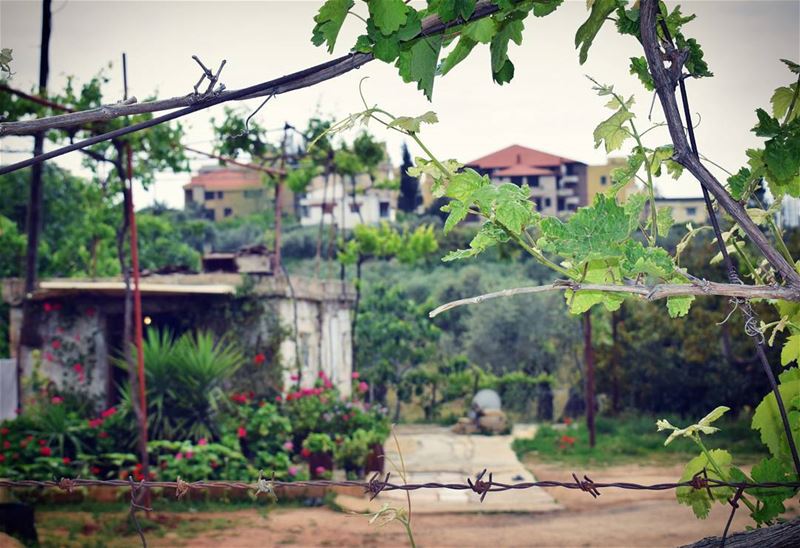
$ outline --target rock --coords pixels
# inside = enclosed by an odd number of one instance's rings
[[[452,426],[451,431],[457,434],[474,434],[478,432],[478,429],[473,421],[468,418],[460,418],[456,424]]]
[[[479,420],[479,427],[483,433],[492,434],[502,434],[509,431],[509,424],[505,413],[498,409],[486,409],[483,413]]]

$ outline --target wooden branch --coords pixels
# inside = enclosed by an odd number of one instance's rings
[[[800,301],[800,290],[789,287],[782,287],[761,285],[753,286],[702,281],[692,284],[660,284],[652,286],[636,285],[587,284],[565,280],[558,280],[548,285],[512,288],[454,301],[441,305],[429,313],[429,317],[433,318],[441,313],[457,307],[481,303],[487,300],[524,294],[534,294],[555,291],[591,291],[630,294],[649,301],[653,301],[671,297],[690,296],[712,296],[735,297],[747,299],[778,299],[790,301]]]
[[[727,538],[724,546],[731,548],[748,548],[757,546],[768,547],[779,547],[800,546],[800,519],[795,519],[777,525],[738,533]],[[693,544],[684,546],[684,548],[718,548],[723,545],[721,537],[707,537]]]
[[[89,110],[23,121],[0,123],[0,137],[16,135],[31,135],[51,129],[62,129],[84,125],[88,123],[107,121],[124,116],[156,112],[181,108],[193,108],[185,114],[233,100],[244,100],[272,95],[277,95],[312,86],[336,77],[358,68],[373,60],[372,54],[352,53],[328,62],[242,89],[226,91],[203,98],[192,93],[180,97],[130,104],[112,104]],[[443,23],[435,16],[430,16],[422,22],[421,37],[436,34],[457,25],[458,21]],[[497,11],[498,7],[489,0],[479,0],[470,21],[485,17]]]
[[[658,8],[658,0],[642,0],[640,15],[640,32],[647,61],[665,117],[674,147],[673,159],[687,169],[715,198],[720,205],[738,224],[771,265],[779,272],[783,279],[794,287],[800,288],[800,275],[775,248],[747,214],[743,206],[732,197],[692,151],[686,136],[675,96],[675,91],[680,74],[684,57],[679,51],[667,56],[673,63],[668,69],[664,63],[664,53],[660,46],[656,28]]]

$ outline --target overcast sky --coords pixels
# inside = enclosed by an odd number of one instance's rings
[[[628,72],[628,57],[642,55],[634,39],[617,36],[611,24],[602,30],[583,67],[574,48],[574,32],[587,16],[584,0],[570,0],[545,19],[528,18],[522,46],[509,48],[517,72],[513,82],[500,87],[492,83],[487,48],[479,50],[445,77],[437,80],[431,105],[412,84],[404,84],[392,66],[376,61],[332,81],[274,98],[256,117],[264,127],[281,127],[285,120],[300,128],[316,112],[339,118],[359,109],[358,82],[365,75],[367,99],[398,115],[416,115],[431,109],[439,113],[440,123],[424,130],[423,138],[438,156],[467,161],[515,143],[591,163],[605,163],[605,153],[594,148],[591,130],[609,114],[583,75],[614,84],[621,93],[636,94],[638,115],[645,121],[652,99]],[[326,51],[309,43],[313,18],[321,3],[316,1],[102,1],[54,0],[53,31],[51,42],[51,90],[62,87],[68,74],[82,81],[113,62],[106,98],[116,100],[122,97],[120,56],[128,53],[130,92],[141,99],[152,94],[167,97],[188,93],[200,75],[190,55],[197,54],[209,66],[228,60],[221,79],[230,90],[263,81],[330,59]],[[698,137],[700,152],[734,172],[745,163],[745,149],[760,142],[751,132],[757,106],[768,106],[773,89],[793,80],[778,58],[800,59],[800,1],[683,1],[684,12],[695,12],[699,17],[684,30],[702,44],[714,78],[688,82],[692,110],[700,115]],[[14,86],[30,90],[37,80],[41,2],[0,0],[0,47],[14,49]],[[137,196],[138,208],[156,199],[182,207],[182,186],[190,175],[161,175],[155,188]],[[208,151],[212,148],[209,118],[222,115],[222,106],[186,117],[187,143]],[[699,195],[699,187],[686,177],[678,183],[666,180],[659,185],[664,196]],[[360,33],[362,22],[352,17],[346,21],[335,54],[346,53]],[[373,127],[378,137],[386,142],[395,161],[399,160],[401,137]],[[0,144],[1,149],[29,149],[32,139],[5,139]],[[651,147],[667,143],[666,133],[655,130],[648,135]],[[58,162],[67,167],[79,166],[79,155],[75,154]],[[24,155],[1,152],[0,163],[22,159]],[[254,109],[260,101],[241,103],[242,108]],[[653,121],[662,120],[659,107],[655,107]]]

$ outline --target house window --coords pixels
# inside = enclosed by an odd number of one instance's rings
[[[306,205],[301,205],[300,208],[301,216],[305,218],[309,217],[310,215],[310,210],[308,206]]]
[[[203,216],[207,219],[211,221],[215,221],[215,211],[212,209],[204,209],[203,212]]]
[[[541,198],[537,197],[536,196],[533,200],[537,211],[541,211]]]
[[[389,217],[389,206],[390,206],[389,202],[382,201],[380,202],[379,203],[379,217],[381,218],[385,218]]]
[[[565,198],[563,197],[558,197],[557,200],[557,211],[561,212],[565,210],[566,209],[566,205]]]
[[[224,208],[224,217],[228,217],[232,215],[232,213],[233,213],[231,208]]]
[[[552,202],[551,198],[548,197],[544,199],[544,207],[549,208],[552,206]]]
[[[527,178],[529,186],[536,188],[539,187],[539,177],[537,176],[530,176]]]
[[[204,199],[207,200],[213,200],[215,196],[215,193],[210,191],[205,191],[204,194]]]
[[[350,212],[354,213],[358,213],[360,210],[361,204],[353,202],[352,201],[349,205]]]
[[[186,204],[190,204],[194,202],[192,192],[190,189],[186,189],[184,195]]]
[[[322,210],[323,214],[333,214],[335,203],[331,202],[329,203],[323,203],[322,206]]]
[[[687,216],[693,217],[694,216],[697,214],[697,208],[695,207],[688,207],[687,206],[686,211]]]
[[[607,185],[607,177],[606,175],[602,175],[600,178],[600,184],[604,186]]]
[[[224,195],[225,194],[221,191],[219,191],[216,194],[216,196],[218,199],[222,199]]]
[[[520,176],[511,176],[510,178],[510,182],[515,185],[520,186],[525,183],[524,182],[524,177]]]

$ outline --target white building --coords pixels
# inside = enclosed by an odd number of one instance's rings
[[[343,182],[340,176],[332,177],[328,185],[312,185],[312,189],[299,201],[299,212],[300,221],[303,226],[318,226],[321,220],[325,225],[333,223],[340,229],[349,229],[359,224],[377,224],[384,221],[393,222],[396,218],[397,192],[393,190],[370,187],[364,188],[362,184],[357,184],[357,189],[354,196],[350,182]]]
[[[786,195],[783,199],[781,206],[779,221],[782,228],[797,228],[800,224],[800,199]]]

